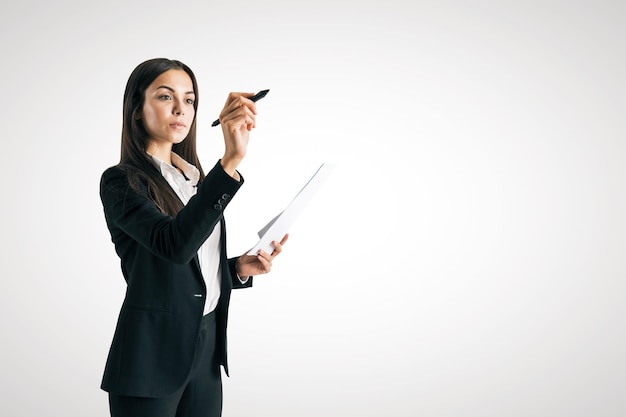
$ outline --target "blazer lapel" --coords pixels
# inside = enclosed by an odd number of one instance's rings
[[[220,255],[221,277],[221,282],[222,288],[232,288],[232,283],[229,276],[228,265],[226,254],[226,242],[225,223],[223,215],[220,220]],[[192,263],[195,270],[196,270],[198,279],[201,281],[206,292],[206,284],[203,277],[202,272],[200,265],[198,254],[196,254],[193,259]]]
[[[232,289],[232,281],[230,276],[229,265],[226,252],[226,230],[224,217],[222,216],[220,220],[221,229],[220,244],[221,281],[221,287],[224,289]]]

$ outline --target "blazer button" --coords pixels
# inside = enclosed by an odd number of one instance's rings
[[[223,207],[221,204],[216,204],[213,206],[215,210],[220,211],[224,208]]]
[[[227,201],[232,197],[228,194],[223,194],[222,197],[223,200]]]

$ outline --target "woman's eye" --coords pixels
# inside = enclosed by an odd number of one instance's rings
[[[194,104],[194,100],[192,99],[187,99],[187,103],[192,105]]]
[[[165,95],[167,94],[159,96],[159,99],[167,100],[171,99],[171,96],[169,95]]]

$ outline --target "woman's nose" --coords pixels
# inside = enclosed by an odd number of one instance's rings
[[[172,109],[173,114],[174,114],[178,116],[180,115],[184,115],[184,111],[183,108],[182,103],[181,103],[177,101],[174,104],[173,111]]]

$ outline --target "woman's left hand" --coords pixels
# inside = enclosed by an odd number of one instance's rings
[[[251,256],[246,254],[242,255],[238,258],[236,268],[238,275],[243,278],[245,277],[263,274],[270,272],[273,259],[282,252],[282,247],[287,240],[289,235],[287,233],[280,242],[274,241],[272,242],[274,249],[270,255],[260,249],[259,253],[255,256]]]

